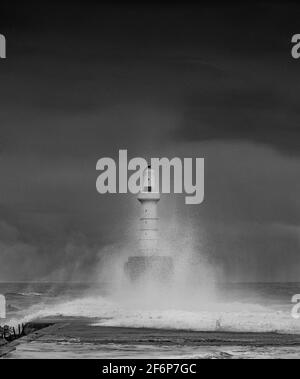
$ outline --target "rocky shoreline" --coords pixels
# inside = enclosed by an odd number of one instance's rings
[[[35,338],[36,333],[42,329],[52,325],[48,323],[32,322],[28,322],[30,323],[22,324],[18,325],[17,332],[15,328],[7,325],[3,326],[5,327],[0,327],[0,358],[3,357],[15,349],[18,344],[23,340],[31,336]]]

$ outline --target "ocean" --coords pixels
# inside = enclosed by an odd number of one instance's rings
[[[300,293],[300,283],[223,283],[215,286],[213,297],[195,293],[190,297],[181,293],[176,296],[160,293],[159,297],[169,301],[159,301],[151,294],[141,296],[140,292],[131,290],[124,292],[112,291],[108,284],[67,283],[0,283],[0,292],[6,296],[7,304],[7,318],[3,322],[13,325],[45,318],[53,318],[83,320],[96,334],[99,328],[113,328],[112,343],[103,343],[99,339],[96,344],[90,339],[86,339],[83,332],[75,336],[65,336],[57,342],[56,340],[34,341],[13,353],[11,357],[37,357],[62,358],[90,357],[95,358],[123,357],[134,358],[177,357],[218,358],[237,357],[241,358],[270,357],[300,357],[300,350],[298,346],[254,346],[248,347],[241,344],[226,346],[219,343],[214,346],[197,346],[189,337],[179,341],[175,336],[179,336],[186,332],[249,333],[267,333],[300,335],[300,319],[292,318],[292,309],[294,305],[291,300],[294,295]],[[122,343],[115,339],[119,329],[136,330],[154,329],[156,337],[151,341],[143,338],[130,341],[130,332]],[[168,343],[157,343],[160,331],[169,331],[173,333]]]

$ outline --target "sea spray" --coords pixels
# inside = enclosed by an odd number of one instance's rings
[[[270,306],[259,305],[257,300],[253,303],[245,301],[243,294],[239,294],[233,302],[227,294],[221,296],[215,284],[218,278],[213,267],[209,264],[203,248],[199,240],[203,241],[203,235],[195,236],[188,226],[180,228],[180,233],[172,233],[180,226],[173,222],[165,226],[165,234],[161,239],[161,248],[173,256],[175,264],[173,279],[168,283],[162,283],[146,276],[137,282],[131,282],[126,276],[123,269],[125,260],[134,249],[134,243],[115,244],[107,247],[99,252],[98,286],[92,286],[78,298],[57,297],[51,305],[41,302],[27,310],[26,314],[10,320],[10,325],[46,317],[57,319],[65,317],[89,318],[92,325],[99,326],[132,327],[137,328],[179,329],[201,331],[228,331],[300,333],[300,324],[290,316],[290,311],[283,308],[277,310]]]

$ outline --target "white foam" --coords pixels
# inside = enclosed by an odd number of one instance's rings
[[[300,334],[300,325],[299,320],[293,319],[288,311],[275,311],[269,308],[254,304],[236,303],[211,303],[194,310],[176,309],[176,307],[161,309],[151,309],[144,306],[134,307],[130,304],[121,304],[113,299],[102,297],[87,297],[85,298],[68,301],[45,307],[41,305],[31,308],[27,315],[20,320],[10,320],[10,324],[16,324],[20,322],[27,322],[35,319],[52,316],[77,317],[85,317],[93,319],[92,324],[98,326],[132,327],[137,328],[178,329],[184,330],[205,331],[233,331],[256,332],[267,332],[294,333]]]

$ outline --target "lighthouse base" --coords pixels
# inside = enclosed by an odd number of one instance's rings
[[[152,278],[156,280],[163,281],[169,281],[172,277],[174,266],[172,257],[168,256],[133,256],[128,258],[128,261],[124,264],[124,269],[127,276],[131,281],[135,281],[144,278]]]

